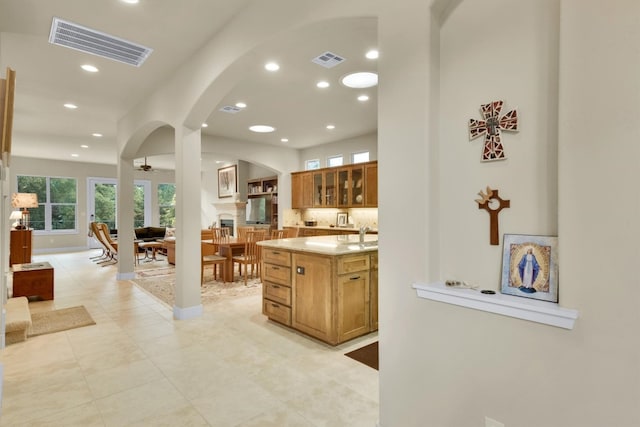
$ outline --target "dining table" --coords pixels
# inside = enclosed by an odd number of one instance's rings
[[[226,257],[226,261],[224,265],[224,282],[234,282],[234,269],[233,256],[242,254],[244,251],[246,241],[247,240],[235,237],[231,237],[220,242],[214,242],[213,239],[208,239],[202,240],[202,243],[217,246],[219,255]]]

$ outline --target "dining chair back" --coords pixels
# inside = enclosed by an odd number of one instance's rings
[[[242,276],[242,265],[244,265],[244,282],[246,287],[248,282],[249,268],[251,268],[251,276],[256,278],[256,271],[259,277],[260,272],[261,252],[260,248],[256,243],[265,239],[266,233],[265,229],[249,231],[246,234],[245,240],[244,253],[240,255],[232,256],[233,264],[238,263],[240,272]]]
[[[243,240],[245,240],[247,232],[252,231],[254,231],[254,227],[252,226],[239,226],[241,227],[237,227],[237,229],[238,239]]]

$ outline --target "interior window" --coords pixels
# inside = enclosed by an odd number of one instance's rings
[[[328,167],[341,166],[343,165],[343,156],[341,155],[334,155],[336,156],[332,156],[328,157],[327,161],[327,165]]]
[[[318,159],[315,159],[311,160],[306,160],[305,170],[309,170],[318,169],[320,168],[320,160]]]
[[[368,151],[364,152],[352,153],[352,163],[357,163],[368,162],[369,160],[369,152]]]

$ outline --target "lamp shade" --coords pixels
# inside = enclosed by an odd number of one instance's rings
[[[22,217],[22,213],[19,211],[12,211],[9,218],[11,220],[20,220]]]
[[[11,204],[13,208],[37,208],[38,204],[37,193],[12,193]]]

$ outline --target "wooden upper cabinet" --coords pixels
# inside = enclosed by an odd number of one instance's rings
[[[377,161],[355,164],[309,171],[292,173],[292,208],[308,208],[331,207],[345,208],[366,207],[377,207]]]
[[[292,208],[296,209],[303,208],[309,208],[313,207],[313,177],[311,172],[296,172],[291,174]]]
[[[365,164],[365,207],[378,207],[378,169],[377,162]]]

